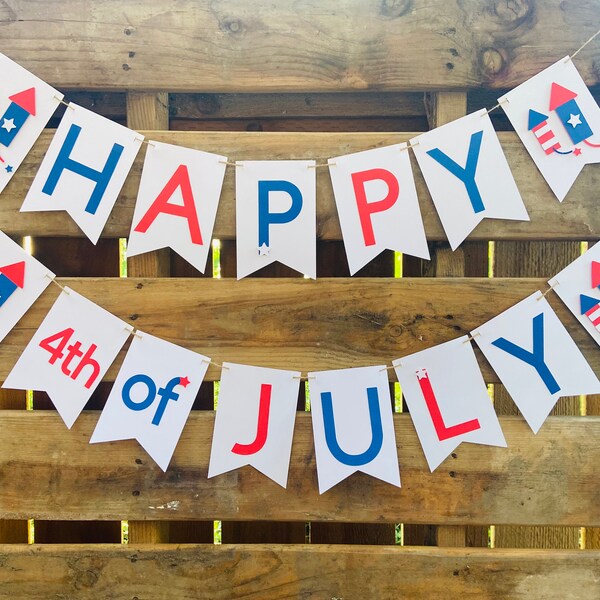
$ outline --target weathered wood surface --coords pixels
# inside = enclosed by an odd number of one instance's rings
[[[402,484],[400,489],[359,472],[321,496],[318,492],[311,419],[308,413],[297,413],[287,490],[282,488],[249,466],[207,480],[207,474],[214,419],[212,411],[192,411],[167,473],[162,472],[135,441],[88,444],[99,413],[83,413],[69,432],[58,415],[48,412],[0,411],[0,518],[181,520],[310,521],[470,524],[600,525],[600,483],[596,477],[599,458],[600,417],[551,417],[536,436],[520,417],[501,417],[500,421],[509,448],[462,444],[434,473],[430,473],[409,415],[394,415]],[[24,449],[23,439],[36,439],[36,443]]]
[[[156,600],[228,600],[232,598],[275,600],[297,598],[321,600],[362,598],[427,600],[446,597],[482,600],[542,598],[546,600],[596,600],[600,594],[600,551],[476,550],[325,545],[308,546],[304,545],[231,544],[216,547],[211,545],[151,546],[88,545],[76,546],[0,546],[0,599],[19,599],[76,598],[81,599],[152,598]]]
[[[509,239],[597,239],[600,235],[600,213],[597,209],[595,191],[600,188],[600,169],[592,165],[585,168],[562,205],[556,200],[515,133],[499,133],[500,139],[530,216],[530,222],[485,219],[470,236],[470,240]],[[408,133],[296,133],[206,132],[152,132],[143,132],[148,138],[226,155],[231,160],[315,159],[321,164],[331,157],[362,150],[407,141],[416,134]],[[11,235],[58,236],[83,236],[68,214],[61,212],[20,213],[19,209],[50,142],[53,132],[46,130],[3,193],[0,205],[0,229]],[[145,150],[141,150],[104,231],[106,237],[124,237],[129,234]],[[317,236],[323,240],[342,240],[330,179],[327,169],[317,169]],[[229,239],[235,237],[234,168],[228,166],[214,230],[214,238]],[[430,241],[446,239],[421,174],[413,157],[413,167],[427,236]]]
[[[596,2],[566,2],[559,0],[522,0],[507,3],[503,0],[468,0],[464,2],[413,0],[327,0],[319,3],[271,2],[172,0],[80,2],[61,0],[52,3],[52,12],[42,0],[5,0],[0,6],[3,51],[42,78],[62,88],[191,91],[264,91],[424,90],[514,86],[577,48],[596,31],[600,10]],[[578,56],[578,65],[588,84],[597,83],[600,51],[596,45]]]
[[[203,278],[140,279],[126,278],[60,278],[59,282],[72,288],[141,330],[201,353],[220,363],[226,361],[275,368],[293,368],[303,372],[390,363],[394,359],[422,350],[465,334],[547,284],[541,279],[366,278],[278,279],[248,278],[240,281]],[[60,292],[55,286],[50,286],[0,346],[0,381],[4,380]],[[552,295],[547,296],[595,371],[600,373],[600,357],[594,342],[557,298]],[[487,382],[497,382],[497,377],[481,357],[482,370]],[[206,374],[209,381],[220,379],[220,369],[212,364]],[[122,358],[123,351],[104,379],[113,381]]]

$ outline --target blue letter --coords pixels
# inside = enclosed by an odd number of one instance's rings
[[[493,345],[534,367],[548,389],[549,393],[554,394],[560,390],[560,387],[547,366],[544,361],[544,334],[543,327],[545,314],[541,313],[533,318],[533,352],[527,351],[504,338],[499,338],[492,342]]]
[[[70,158],[71,153],[81,131],[81,127],[73,124],[70,129],[61,148],[42,191],[46,195],[52,195],[64,169],[69,170],[96,183],[94,190],[84,210],[91,214],[95,214],[104,194],[124,149],[122,145],[114,143],[103,171],[97,171]]]
[[[168,402],[171,399],[176,401],[179,397],[178,393],[173,392],[173,388],[180,383],[181,377],[175,377],[168,382],[165,387],[158,390],[158,394],[161,398],[159,405],[151,423],[157,425],[159,425]]]
[[[321,396],[325,434],[326,442],[332,455],[341,463],[351,466],[360,466],[368,463],[375,459],[381,449],[383,441],[383,433],[377,388],[367,388],[368,404],[371,426],[372,439],[369,448],[361,454],[351,455],[343,451],[339,445],[336,437],[332,401],[332,397],[330,392],[322,392]]]
[[[152,379],[148,376],[140,373],[139,375],[135,375],[128,379],[122,389],[122,399],[125,405],[130,409],[136,411],[140,411],[149,407],[153,402],[156,396],[156,387]],[[147,395],[146,399],[140,402],[134,402],[130,395],[132,387],[137,383],[142,383],[146,385],[147,389]]]
[[[272,224],[279,224],[288,223],[295,219],[299,214],[302,208],[302,195],[298,187],[289,181],[281,180],[275,181],[258,181],[258,227],[259,247],[263,245],[269,246],[269,226]],[[288,211],[281,213],[273,213],[269,212],[269,193],[274,191],[285,192],[290,196],[292,201],[291,207]]]
[[[483,134],[483,130],[472,134],[470,142],[466,164],[464,168],[459,165],[438,148],[427,151],[430,156],[463,182],[475,213],[479,213],[485,209],[482,199],[475,180],[475,176]]]

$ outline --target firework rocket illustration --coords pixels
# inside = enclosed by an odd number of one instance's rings
[[[0,267],[0,308],[13,293],[19,288],[23,288],[24,284],[25,261],[20,262],[2,267]]]
[[[576,144],[583,142],[589,146],[594,147],[600,147],[600,145],[594,144],[587,140],[594,133],[576,101],[577,93],[570,90],[556,83],[552,83],[549,108],[550,111],[555,111],[561,121],[573,143]]]
[[[529,110],[528,125],[528,130],[532,131],[545,153],[549,155],[556,151],[560,150],[561,146],[554,133],[548,124],[548,116],[531,109]]]
[[[580,306],[581,314],[587,316],[598,331],[600,331],[600,301],[596,298],[583,294],[580,294]],[[591,266],[591,280],[592,288],[600,288],[600,263],[596,261],[592,261]]]
[[[29,117],[36,115],[36,105],[35,88],[32,87],[8,97],[11,102],[2,116],[0,116],[0,145],[7,147],[11,144]],[[12,167],[8,166],[6,170],[11,173]],[[0,162],[5,163],[4,159],[0,156]]]

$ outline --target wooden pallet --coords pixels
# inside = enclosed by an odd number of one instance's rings
[[[211,366],[167,473],[162,473],[136,442],[87,444],[122,358],[123,352],[71,431],[67,430],[44,394],[35,394],[31,411],[22,392],[0,391],[0,598],[207,598],[339,598],[597,599],[600,595],[600,485],[597,478],[600,399],[563,398],[538,435],[532,435],[482,356],[478,356],[486,382],[494,384],[496,406],[509,448],[462,445],[431,475],[408,414],[394,415],[403,488],[399,489],[358,473],[322,496],[318,495],[310,419],[300,397],[287,491],[248,467],[207,480],[213,422],[213,386],[220,372]],[[535,1],[347,0],[320,3],[168,0],[40,3],[7,0],[0,4],[0,50],[62,91],[68,99],[141,131],[149,138],[228,155],[231,160],[314,158],[320,163],[333,156],[399,142],[479,108],[494,106],[496,97],[577,48],[599,28],[600,6],[594,2]],[[91,245],[65,213],[18,213],[54,131],[46,130],[1,197],[0,228],[15,239],[33,235],[34,254],[67,284],[138,328],[223,361],[310,371],[381,363],[462,335],[539,288],[600,235],[597,197],[600,167],[587,166],[562,205],[557,202],[500,110],[491,115],[532,221],[484,221],[455,253],[450,251],[416,161],[413,165],[432,261],[403,258],[403,278],[394,278],[395,258],[388,251],[350,279],[328,174],[317,170],[318,279],[311,282],[276,264],[245,280],[235,281],[234,173],[229,166],[213,235],[221,241],[221,279],[203,276],[168,250],[129,259],[127,279],[119,277],[118,238],[128,236],[144,155],[142,149],[97,247]],[[59,292],[52,285],[0,346],[0,380],[4,379]],[[598,348],[552,293],[548,298],[596,372],[600,373]],[[589,86],[599,85],[600,44],[590,44],[575,61]],[[27,519],[34,519],[35,544],[28,545]],[[214,521],[222,522],[221,545],[214,545]],[[128,521],[129,544],[121,544],[121,521]]]

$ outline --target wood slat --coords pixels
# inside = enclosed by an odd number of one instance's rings
[[[81,600],[103,598],[152,598],[158,600],[228,600],[232,598],[254,598],[263,600],[373,598],[388,600],[404,597],[419,600],[447,597],[480,600],[543,598],[547,600],[596,600],[600,593],[600,551],[476,550],[345,546],[253,545],[234,544],[217,547],[208,545],[170,546],[127,546],[105,545],[14,547],[0,546],[0,598],[19,598],[38,599],[75,597]]]
[[[547,284],[544,279],[531,279],[325,278],[316,280],[249,278],[243,280],[179,278],[168,279],[98,278],[60,279],[59,283],[70,287],[142,330],[211,357],[216,362],[228,361],[267,367],[310,371],[383,364],[465,334]],[[0,381],[4,380],[60,291],[51,285],[0,345]],[[595,343],[554,295],[548,295],[549,300],[595,371],[600,373],[600,357]],[[488,382],[498,382],[497,378],[481,356],[482,373]],[[219,380],[220,369],[212,364],[207,373],[207,381]],[[106,380],[113,381],[121,362],[122,354],[107,373]]]
[[[403,487],[399,489],[362,473],[355,474],[323,495],[318,494],[311,416],[302,412],[297,414],[287,490],[248,466],[207,480],[208,463],[215,415],[208,411],[192,411],[167,473],[162,472],[135,441],[88,444],[99,415],[93,412],[83,413],[69,432],[58,416],[50,412],[0,411],[0,518],[73,519],[200,520],[213,519],[249,521],[324,521],[376,523],[393,522],[468,524],[600,525],[600,483],[596,477],[599,458],[600,417],[550,417],[536,436],[520,417],[501,417],[500,421],[509,448],[462,444],[434,473],[430,473],[409,415],[394,415],[394,419]],[[25,449],[22,441],[27,434],[37,441]]]
[[[530,215],[530,222],[485,219],[470,236],[470,240],[511,239],[597,239],[600,235],[600,214],[596,206],[595,191],[600,188],[600,169],[593,165],[585,168],[564,202],[560,204],[553,195],[524,148],[515,133],[498,133],[504,150]],[[265,160],[313,158],[323,164],[328,158],[356,151],[407,141],[416,134],[406,133],[283,133],[223,132],[154,132],[143,132],[148,138],[226,155],[232,160]],[[20,213],[19,209],[54,133],[48,129],[41,137],[3,193],[0,205],[0,228],[9,235],[62,236],[83,236],[68,214],[61,212]],[[142,148],[104,230],[105,237],[124,237],[129,234],[144,154]],[[342,240],[329,175],[325,169],[317,169],[317,236],[323,240]],[[214,231],[214,238],[229,239],[235,237],[234,169],[228,166]],[[430,241],[446,239],[418,166],[413,158],[413,167],[427,236]]]
[[[43,0],[6,0],[0,5],[3,51],[45,80],[64,88],[122,90],[217,91],[268,91],[407,90],[462,89],[472,87],[512,87],[574,50],[595,32],[600,14],[600,7],[594,2],[569,2],[567,11],[562,0],[503,2],[492,0],[449,3],[444,0],[402,0],[397,2],[373,0],[325,0],[316,4],[259,0],[250,4],[242,0],[219,2],[188,0],[107,0],[100,3],[60,0],[53,2],[51,14]],[[597,62],[600,50],[594,45],[578,56],[577,64],[589,85],[598,81]]]

